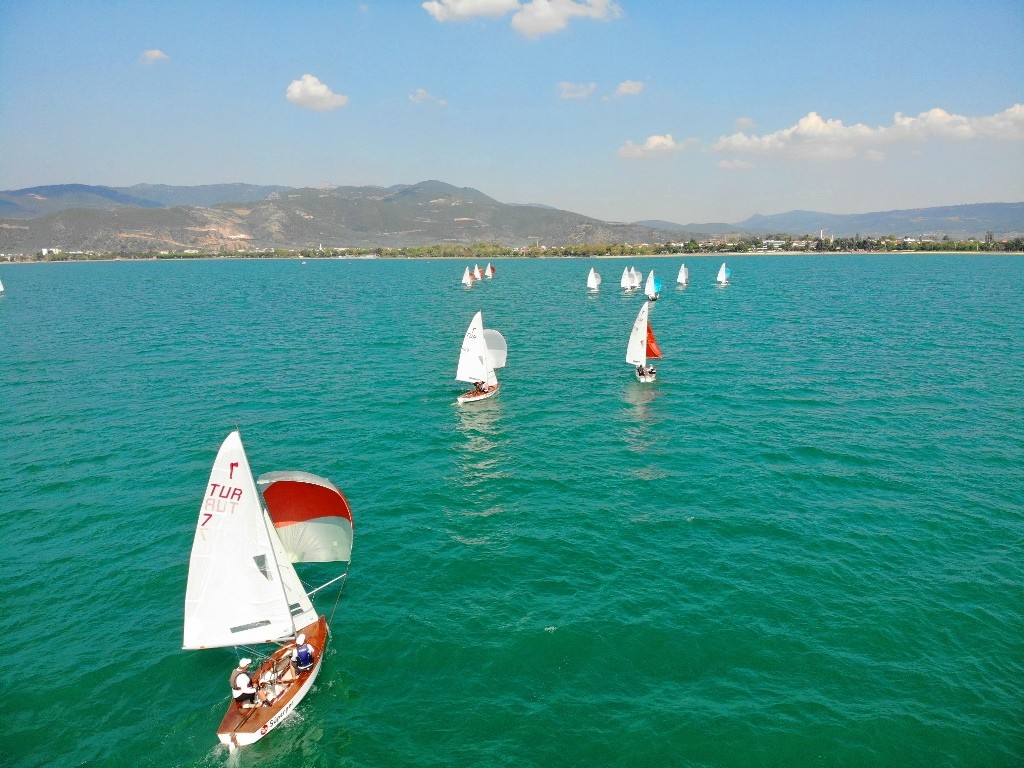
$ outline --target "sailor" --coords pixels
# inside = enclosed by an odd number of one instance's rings
[[[238,667],[231,674],[230,678],[233,700],[242,707],[250,707],[256,705],[257,689],[253,687],[248,668],[252,662],[249,658],[244,658],[239,661]]]
[[[306,640],[304,633],[299,633],[296,637],[296,645],[292,652],[292,659],[297,671],[301,672],[312,668],[314,664],[314,649]]]

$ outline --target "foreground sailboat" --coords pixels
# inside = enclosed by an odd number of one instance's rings
[[[274,472],[259,478],[265,508],[237,429],[228,435],[217,454],[200,511],[191,554],[185,599],[183,648],[190,649],[277,644],[255,672],[246,671],[259,695],[249,704],[241,698],[231,702],[218,730],[219,740],[231,748],[254,743],[275,728],[292,713],[311,688],[319,672],[328,639],[328,619],[315,611],[309,596],[331,584],[344,585],[351,556],[353,529],[352,513],[342,492],[328,480],[303,472]],[[307,594],[292,562],[344,562],[344,571]],[[314,654],[309,666],[292,665],[297,636],[302,636]]]
[[[717,275],[716,281],[719,286],[724,286],[729,285],[729,278],[731,275],[731,270],[725,265],[727,264],[723,262]]]
[[[600,274],[596,272],[594,268],[591,268],[588,275],[587,282],[587,288],[592,291],[598,291],[601,283],[601,278]]]
[[[482,313],[476,312],[466,332],[462,346],[456,376],[457,380],[474,384],[474,389],[459,396],[456,402],[465,403],[486,399],[494,395],[500,387],[495,371],[505,366],[507,354],[507,345],[502,335],[496,330],[483,328]]]
[[[654,335],[653,329],[649,322],[649,314],[650,302],[645,301],[642,306],[635,321],[627,345],[625,361],[635,367],[635,374],[638,381],[645,383],[654,382],[656,377],[656,369],[647,363],[648,358],[661,359],[661,352]]]

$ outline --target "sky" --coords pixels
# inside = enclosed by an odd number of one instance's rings
[[[440,0],[242,2],[198,0],[0,0],[0,190],[69,183],[105,185],[250,183],[307,187],[411,184],[432,179],[478,190],[502,202],[544,204],[609,221],[739,222],[752,215],[802,210],[856,213],[972,203],[1024,201],[1024,7],[1022,0],[940,0],[911,2],[670,0]]]

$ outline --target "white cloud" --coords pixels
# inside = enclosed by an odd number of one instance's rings
[[[438,106],[444,106],[447,104],[446,100],[438,98],[422,88],[417,88],[409,97],[413,103],[420,104],[432,103]]]
[[[299,79],[291,82],[287,88],[286,95],[287,100],[303,108],[318,111],[329,111],[346,105],[349,100],[347,96],[333,93],[330,88],[316,77],[310,74],[305,74]]]
[[[734,159],[732,160],[722,160],[717,163],[717,167],[724,170],[736,170],[740,171],[753,169],[755,166],[750,162],[740,159]]]
[[[422,3],[422,7],[439,22],[454,21],[460,21],[482,16],[489,17],[499,17],[519,9],[520,5],[519,0],[432,0]]]
[[[621,16],[621,9],[610,0],[533,0],[524,5],[512,18],[512,27],[526,37],[533,39],[563,30],[572,18],[588,18],[598,20],[612,19]]]
[[[151,65],[157,62],[170,60],[170,58],[164,51],[157,49],[149,49],[142,52],[140,56],[140,61],[144,64]]]
[[[734,125],[735,129],[739,131],[753,129],[756,124],[753,119],[746,117],[741,117],[736,119]]]
[[[438,22],[461,21],[479,17],[499,17],[513,13],[511,24],[515,30],[526,37],[534,39],[563,30],[573,18],[588,18],[598,20],[614,19],[622,15],[622,11],[613,0],[532,0],[522,3],[518,0],[430,0],[420,5]]]
[[[630,95],[638,95],[642,93],[644,89],[644,83],[639,81],[626,80],[619,84],[615,92],[615,96],[620,97]]]
[[[629,158],[637,158],[666,155],[684,149],[687,142],[682,144],[676,143],[671,134],[649,136],[641,146],[629,140],[617,151],[618,157]]]
[[[561,99],[585,99],[591,96],[596,90],[596,83],[574,83],[562,81],[557,84],[557,88]]]
[[[876,161],[883,156],[878,148],[898,143],[922,143],[930,139],[963,141],[982,140],[1017,141],[1024,140],[1024,104],[1017,104],[1002,112],[991,116],[973,117],[951,114],[937,107],[910,118],[896,112],[892,124],[873,128],[863,124],[845,125],[841,120],[824,119],[814,111],[802,118],[794,126],[760,136],[743,132],[721,137],[711,145],[712,151],[817,160],[844,159],[862,155]]]

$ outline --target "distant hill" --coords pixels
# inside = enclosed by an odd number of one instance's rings
[[[1024,203],[986,203],[846,215],[806,211],[794,211],[771,215],[756,215],[735,224],[673,224],[669,222],[646,221],[637,223],[677,233],[690,232],[715,234],[737,232],[754,235],[785,233],[795,236],[806,235],[818,236],[823,229],[829,235],[844,237],[858,235],[892,235],[914,237],[941,237],[945,235],[953,239],[983,238],[988,231],[998,237],[1024,235]]]
[[[264,186],[237,183],[199,186],[178,186],[139,184],[129,187],[113,187],[78,184],[52,185],[0,192],[0,217],[31,218],[73,209],[93,209],[110,210],[122,207],[152,208],[185,205],[210,206],[226,202],[249,202],[261,199],[274,192],[290,189],[282,186]]]
[[[184,188],[132,187],[134,199],[146,199],[146,206],[121,204],[109,188],[94,188],[91,197],[80,191],[79,197],[94,204],[34,217],[0,219],[0,251],[29,253],[51,247],[66,250],[121,251],[262,248],[314,248],[320,245],[366,248],[415,246],[449,242],[466,244],[489,241],[517,247],[532,244],[565,245],[603,242],[626,243],[658,243],[671,239],[670,233],[634,224],[612,224],[570,212],[536,206],[503,204],[472,188],[458,188],[437,180],[390,187],[339,187],[328,189],[275,188],[263,197],[258,195],[265,188],[231,185],[247,189],[251,199],[236,199],[203,206],[195,204],[153,208],[159,199],[192,199]],[[233,192],[197,187],[212,198]]]
[[[1024,203],[980,204],[849,215],[796,211],[768,216],[755,216],[738,223],[678,224],[655,220],[627,223],[607,222],[547,206],[501,203],[477,190],[432,180],[410,185],[294,189],[290,187],[232,184],[187,187],[143,184],[120,188],[76,184],[47,186],[0,192],[0,253],[34,253],[45,247],[68,251],[227,250],[269,248],[353,247],[357,248],[404,247],[446,243],[470,244],[487,240],[509,246],[608,243],[663,243],[731,233],[758,235],[777,233],[817,235],[822,228],[832,236],[879,235],[965,239],[992,233],[998,238],[1024,234]]]

